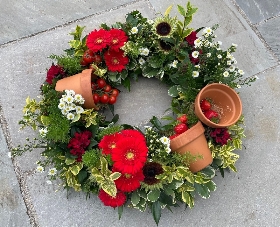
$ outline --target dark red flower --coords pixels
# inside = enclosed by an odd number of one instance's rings
[[[126,194],[125,196],[124,192],[119,191],[115,197],[113,197],[108,194],[102,189],[101,189],[98,196],[101,201],[102,201],[105,206],[110,206],[115,208],[116,207],[122,206],[126,201]]]
[[[164,172],[161,164],[154,162],[149,162],[145,164],[143,168],[143,172],[144,176],[145,176],[144,181],[146,184],[151,185],[156,184],[160,182],[160,180],[156,178],[156,175],[162,174]]]
[[[147,159],[148,148],[147,147],[145,142],[142,138],[136,137],[122,137],[124,138],[119,141],[118,140],[117,146],[116,148],[112,150],[112,157],[113,163],[114,161],[113,167],[117,169],[122,173],[133,174],[137,172],[142,168],[145,163]]]
[[[140,182],[144,180],[144,176],[142,170],[139,171],[133,174],[122,174],[115,182],[117,189],[118,189],[124,192],[130,192],[135,190],[140,187]],[[115,168],[114,167],[113,172],[120,172]]]
[[[110,48],[116,51],[119,51],[119,48],[123,46],[126,41],[127,43],[128,37],[127,38],[126,34],[123,30],[119,29],[111,29],[109,32],[111,37],[110,44],[109,43]]]
[[[101,150],[102,148],[102,154],[103,154],[107,155],[112,153],[112,150],[116,148],[117,144],[117,143],[122,137],[120,133],[116,133],[111,135],[106,135],[103,137],[98,145]]]
[[[215,142],[219,144],[223,145],[227,144],[228,140],[231,140],[231,138],[227,128],[215,128],[210,134],[210,135],[214,140],[215,138]]]
[[[111,39],[109,38],[111,37],[109,32],[108,31],[103,29],[97,30],[96,29],[90,33],[89,34],[87,37],[86,44],[88,48],[94,52],[100,51],[101,50],[107,46],[110,42]]]
[[[105,51],[104,56],[105,62],[107,66],[109,71],[116,72],[121,72],[124,68],[125,70],[126,63],[127,65],[129,61],[128,57],[124,56],[124,51],[121,50],[119,51],[110,50],[106,52]]]
[[[196,31],[192,31],[186,38],[186,42],[187,41],[189,45],[194,46],[194,42],[197,38],[197,32]]]
[[[61,67],[57,65],[52,64],[52,65],[47,72],[46,82],[50,84],[51,84],[53,83],[53,79],[59,76],[63,76],[62,77],[66,74],[65,73],[62,67]]]

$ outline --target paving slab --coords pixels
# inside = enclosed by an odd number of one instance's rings
[[[241,0],[235,0],[236,2],[245,13],[249,19],[253,24],[255,24],[280,14],[280,1],[278,0],[271,0],[267,1],[261,0],[245,0],[247,1]]]
[[[7,147],[5,138],[1,126],[0,129],[0,178],[0,226],[3,227],[16,227],[20,226],[27,227],[31,226],[30,224],[29,217],[27,214],[27,210],[25,204],[21,195],[19,184],[14,171],[14,167],[11,159],[8,155],[9,151]]]
[[[67,0],[46,0],[42,1],[26,0],[19,1],[15,0],[11,0],[6,2],[0,2],[1,7],[0,8],[0,44],[14,40],[56,27],[61,25],[90,15],[97,14],[103,11],[124,5],[133,2],[133,0],[120,0],[116,1],[106,0],[101,1],[81,0],[71,0],[70,2]]]

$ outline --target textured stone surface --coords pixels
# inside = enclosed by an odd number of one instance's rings
[[[0,126],[0,183],[0,226],[7,227],[16,227],[21,226],[26,227],[30,226],[29,219],[25,205],[22,198],[18,182],[13,167],[14,169],[11,158],[8,155],[9,150],[8,150],[2,129]]]
[[[264,24],[260,24],[257,28],[266,42],[271,48],[278,58],[279,60],[280,58],[280,19],[278,16],[277,18],[271,19],[265,23]]]
[[[278,0],[271,0],[267,1],[261,0],[245,0],[247,1],[241,0],[236,0],[236,2],[241,8],[242,9],[253,24],[258,23],[269,18],[280,14],[280,1]]]

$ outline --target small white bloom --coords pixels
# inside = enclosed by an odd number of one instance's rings
[[[154,23],[154,21],[149,19],[148,21],[147,19],[148,24],[150,24],[150,25]]]
[[[194,66],[194,67],[199,69],[200,67],[200,65],[198,64]]]
[[[66,95],[69,96],[74,96],[75,94],[74,90],[65,90]]]
[[[197,38],[194,42],[195,47],[200,47],[202,43],[201,39],[199,38]]]
[[[80,94],[76,94],[74,97],[75,102],[80,103],[78,104],[83,104],[84,103],[84,99],[83,98]]]
[[[145,60],[142,58],[139,59],[139,64],[142,65],[145,63]]]
[[[199,76],[199,72],[197,71],[193,71],[192,76],[195,78]]]
[[[80,106],[76,106],[75,110],[76,108],[76,113],[79,114],[83,113],[84,111],[84,109]]]
[[[233,48],[234,47],[237,47],[238,45],[234,43],[232,43]]]
[[[203,31],[203,34],[207,34],[208,35],[212,34],[212,29],[210,27],[206,27]]]
[[[38,167],[37,165],[36,171],[40,173],[43,173],[44,171],[44,167],[43,167],[39,165]]]
[[[160,140],[163,144],[168,145],[170,144],[170,139],[168,137],[164,136],[160,138]]]
[[[233,64],[237,64],[237,62],[234,58],[233,60]]]
[[[237,88],[241,88],[241,84],[240,86],[238,83]]]
[[[227,61],[227,65],[231,65],[233,63],[231,61]]]
[[[197,51],[193,51],[192,54],[193,59],[194,58],[198,58],[199,52]]]
[[[56,175],[57,171],[56,168],[53,168],[49,169],[48,175],[51,175],[52,176]]]
[[[73,113],[68,113],[67,116],[68,121],[69,120],[73,120],[75,116],[74,115]]]
[[[48,131],[47,128],[41,128],[39,131],[39,133],[41,137],[45,137]]]
[[[240,69],[239,68],[238,72],[240,75],[244,75],[244,71]]]
[[[67,95],[67,96],[63,98],[65,102],[69,104],[73,102],[74,100],[74,99],[71,95]]]
[[[174,60],[170,65],[171,67],[176,68],[177,68],[178,61],[176,60]]]
[[[45,182],[50,185],[52,184],[52,181],[48,180]]]
[[[65,109],[64,109],[61,111],[63,115],[67,115],[68,113],[69,112]]]
[[[140,51],[140,55],[147,56],[149,55],[149,49],[147,48],[140,48],[139,51]]]
[[[206,55],[207,57],[211,57],[211,53],[207,53]]]
[[[65,102],[61,100],[58,106],[59,109],[63,110],[65,107]]]
[[[138,32],[138,28],[137,27],[133,27],[131,30],[132,35],[133,34],[137,34]]]
[[[228,77],[229,76],[229,72],[227,71],[226,70],[223,74],[224,77]]]
[[[169,147],[167,147],[165,151],[169,154],[171,152],[171,148]]]
[[[143,127],[147,130],[151,130],[153,128],[150,126],[145,126]]]
[[[235,70],[235,66],[231,65],[229,68],[229,71],[232,72]]]
[[[222,57],[220,54],[216,56],[219,58],[220,60]]]

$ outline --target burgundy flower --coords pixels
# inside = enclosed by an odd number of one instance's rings
[[[210,134],[210,136],[214,139],[216,143],[223,145],[227,144],[228,140],[231,140],[231,138],[227,128],[215,128]]]
[[[52,64],[52,65],[48,71],[47,73],[46,82],[50,84],[54,83],[53,82],[53,79],[59,76],[60,74],[62,77],[66,74],[65,73],[62,67],[61,67],[57,65]]]
[[[197,38],[197,32],[196,31],[192,31],[186,38],[186,42],[187,41],[189,45],[194,46],[194,42]]]

